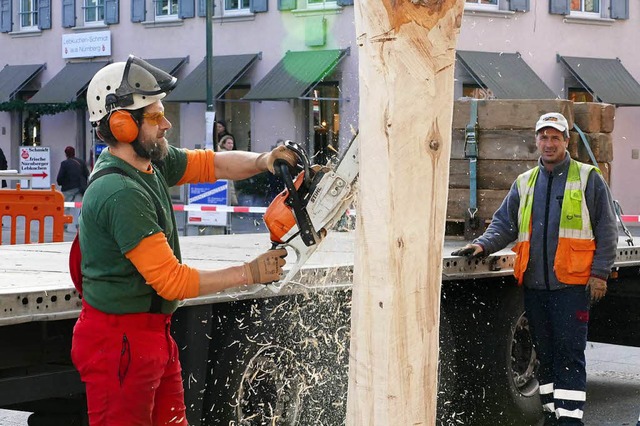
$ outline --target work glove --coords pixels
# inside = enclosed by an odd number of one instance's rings
[[[286,249],[281,248],[279,249],[270,250],[260,255],[251,261],[244,264],[245,271],[244,271],[247,278],[247,284],[266,284],[281,280],[280,279],[283,272],[282,268],[286,262],[284,259],[287,255]]]
[[[606,280],[595,276],[590,276],[586,285],[586,291],[590,292],[591,299],[594,303],[598,301],[605,296],[607,289],[607,284]]]
[[[459,249],[452,252],[451,255],[454,256],[462,256],[468,259],[472,259],[484,257],[484,249],[481,245],[477,244],[467,244],[467,245]]]
[[[260,154],[256,160],[256,164],[259,169],[263,171],[268,171],[275,175],[274,163],[278,160],[281,160],[287,163],[291,168],[295,167],[298,161],[298,157],[296,153],[282,145],[276,147],[269,152]]]

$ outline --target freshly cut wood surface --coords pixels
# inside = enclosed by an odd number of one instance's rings
[[[353,293],[347,424],[353,426],[435,425],[437,391],[441,271],[451,142],[455,50],[464,4],[464,0],[445,0],[434,2],[419,0],[355,1],[356,38],[359,46],[360,128],[360,194],[358,202],[356,255]]]

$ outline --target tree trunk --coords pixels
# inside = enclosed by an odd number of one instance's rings
[[[462,18],[464,0],[356,0],[356,35],[359,48],[360,104],[360,189],[352,317],[347,424],[355,426],[376,425],[435,425],[436,412],[439,318],[442,259],[451,139],[455,46]]]

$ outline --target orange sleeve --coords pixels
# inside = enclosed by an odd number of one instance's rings
[[[197,270],[181,263],[176,258],[163,233],[159,232],[143,239],[137,246],[125,254],[145,279],[164,300],[181,300],[198,296],[200,289],[200,278]]]
[[[187,166],[184,174],[177,185],[182,185],[186,183],[214,182],[216,179],[214,161],[215,152],[211,150],[205,150],[200,149],[196,150],[186,150],[187,160]]]

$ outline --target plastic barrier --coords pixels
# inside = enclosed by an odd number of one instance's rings
[[[52,242],[62,242],[64,238],[64,225],[73,221],[73,217],[64,214],[64,195],[55,189],[55,185],[52,185],[50,190],[22,189],[18,183],[15,189],[0,189],[0,215],[3,224],[6,224],[5,217],[10,217],[10,244],[17,244],[17,238],[19,217],[24,219],[24,244],[37,242],[31,240],[31,228],[34,221],[38,223],[38,243],[45,243],[45,227],[47,218],[52,218]],[[3,241],[0,237],[0,245]]]

